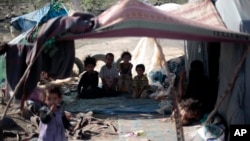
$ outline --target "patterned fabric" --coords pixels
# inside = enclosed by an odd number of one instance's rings
[[[146,36],[158,38],[169,38],[190,40],[211,41],[238,42],[250,43],[249,42],[250,35],[238,32],[231,31],[226,29],[221,22],[220,17],[210,0],[205,0],[202,2],[187,6],[183,12],[182,9],[176,11],[166,12],[150,5],[144,3],[137,0],[125,0],[121,1],[104,12],[95,19],[99,22],[99,27],[95,31],[88,35],[84,34],[70,34],[66,35],[61,39],[73,39],[87,37],[95,38],[128,36]],[[188,19],[183,15],[187,13],[191,15]],[[197,12],[201,9],[205,9],[203,13],[201,12]],[[212,20],[208,20],[215,16],[217,17]],[[192,14],[188,12],[192,10]],[[220,21],[215,21],[219,19]],[[206,14],[210,12],[210,14]],[[206,15],[205,17],[202,15]],[[205,23],[202,21],[206,21]],[[196,17],[198,18],[191,18]]]
[[[164,11],[172,13],[179,16],[187,19],[191,19],[196,22],[207,25],[210,25],[224,29],[226,29],[226,27],[224,24],[222,19],[221,19],[219,14],[214,6],[214,4],[209,0],[200,0],[202,1],[197,1],[188,3],[181,5],[175,9],[174,10],[162,9]]]
[[[138,77],[138,75],[134,77],[133,82],[133,87],[142,88],[149,85],[148,79],[146,75],[142,75],[144,76],[141,78]]]

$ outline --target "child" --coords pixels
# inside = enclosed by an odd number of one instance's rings
[[[78,96],[76,97],[86,99],[92,98],[96,98],[101,96],[100,94],[101,90],[98,86],[99,79],[98,76],[98,72],[93,70],[96,65],[96,59],[92,57],[88,56],[87,56],[84,61],[85,66],[87,70],[82,76],[79,82],[78,87]]]
[[[111,53],[107,53],[105,57],[105,61],[106,63],[105,65],[101,67],[100,74],[101,79],[103,84],[102,88],[105,96],[116,96],[117,94],[117,88],[118,76],[118,72],[116,68],[113,64],[114,59],[114,55]]]
[[[123,61],[120,65],[119,71],[120,75],[118,84],[119,86],[119,91],[122,92],[127,92],[132,93],[132,72],[131,72],[133,65],[129,62],[131,59],[131,55],[128,51],[122,53],[121,57]]]
[[[148,96],[147,91],[148,91],[150,87],[149,88],[149,83],[146,75],[144,75],[145,67],[143,64],[140,64],[136,66],[136,70],[137,74],[134,78],[133,81],[133,96],[131,97],[136,98],[148,98]]]
[[[66,117],[64,111],[64,109],[59,105],[61,101],[62,97],[62,94],[59,87],[54,86],[50,86],[46,88],[44,93],[43,94],[44,96],[42,100],[43,101],[45,105],[41,107],[39,115],[40,119],[39,128],[39,136],[38,141],[64,141],[66,140],[65,133],[65,129],[72,129],[69,122]]]

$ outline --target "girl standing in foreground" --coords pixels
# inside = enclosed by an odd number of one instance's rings
[[[72,129],[70,125],[69,120],[66,118],[63,107],[59,105],[61,101],[62,97],[62,94],[59,87],[55,86],[50,86],[45,90],[43,100],[44,104],[45,105],[41,107],[39,115],[40,116],[39,131],[39,137],[38,141],[65,141],[67,140],[65,136],[65,129]]]

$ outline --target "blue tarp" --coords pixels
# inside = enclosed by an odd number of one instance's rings
[[[52,18],[60,16],[68,15],[67,9],[61,4],[56,3],[54,4],[48,4],[43,7],[40,9],[34,11],[27,14],[16,17],[11,19],[11,24],[15,29],[19,31],[24,32],[30,29],[36,25],[37,24],[43,23],[47,21]]]
[[[155,111],[160,108],[159,106],[159,102],[153,99],[136,99],[128,98],[129,94],[125,94],[118,97],[101,98],[95,99],[82,99],[63,105],[65,106],[65,110],[73,113],[82,112],[86,112],[93,111],[94,113],[103,114],[129,114],[127,113],[134,114],[140,114],[144,113],[151,114],[157,114],[159,113]]]

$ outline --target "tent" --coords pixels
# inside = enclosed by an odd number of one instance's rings
[[[219,111],[224,117],[229,124],[250,124],[250,114],[249,110],[250,106],[248,100],[250,96],[249,95],[250,90],[248,86],[250,82],[249,76],[250,56],[247,54],[245,61],[240,69],[235,82],[233,86],[231,95],[226,98],[219,109]],[[217,0],[215,4],[217,9],[221,16],[227,28],[234,31],[242,32],[246,33],[250,33],[250,20],[249,11],[250,1],[246,0],[236,1],[238,0]],[[238,63],[244,54],[244,52],[250,47],[246,47],[246,45],[239,44],[235,44],[221,43],[220,55],[219,78],[220,81],[219,86],[218,97],[220,97],[223,92],[226,88],[228,84],[230,78],[233,74],[233,70],[237,67]],[[223,5],[227,5],[227,9],[225,6]]]
[[[250,42],[250,34],[239,32],[227,29],[223,27],[210,25],[185,18],[170,12],[166,12],[136,0],[122,0],[98,16],[94,17],[89,14],[76,13],[72,16],[58,17],[50,20],[42,25],[39,30],[37,36],[33,41],[34,45],[33,47],[24,46],[25,44],[14,46],[7,52],[7,64],[13,64],[13,61],[18,61],[23,66],[16,66],[13,69],[17,70],[17,67],[22,67],[22,71],[20,71],[19,75],[8,77],[11,73],[7,65],[7,76],[8,82],[13,82],[11,87],[14,89],[21,77],[24,83],[21,88],[16,88],[15,92],[21,91],[28,95],[35,86],[36,85],[28,85],[32,83],[34,84],[38,79],[40,72],[43,68],[44,63],[41,59],[41,50],[46,48],[48,52],[56,51],[48,46],[54,43],[58,45],[64,44],[64,48],[56,48],[68,50],[69,46],[74,47],[72,40],[83,38],[100,38],[113,37],[136,36],[145,36],[157,38],[165,38],[201,41],[215,43],[217,42],[221,44],[220,58],[217,62],[219,66],[219,79],[218,102],[227,89],[228,89],[228,83],[232,83],[233,89],[233,93],[243,93],[238,97],[238,101],[233,100],[236,97],[233,95],[226,97],[226,101],[223,101],[224,106],[220,107],[219,113],[227,117],[227,123],[243,123],[241,124],[249,123],[250,116],[249,114],[246,95],[249,88],[245,87],[248,83],[244,78],[249,78],[247,73],[237,75],[239,67],[241,72],[247,72],[248,69],[246,64],[249,62],[249,56],[243,66],[246,67],[241,67],[242,62],[245,60],[243,53],[247,54],[249,50],[247,46]],[[20,51],[21,46],[26,50],[21,61],[19,57],[13,60],[13,55],[16,56]],[[54,76],[63,78],[68,76],[68,72],[64,71],[59,74],[54,74]],[[230,106],[235,109],[228,111],[226,107],[232,104],[232,100],[234,104],[239,106]],[[242,107],[244,106],[243,113],[239,115],[236,111]],[[68,70],[72,69],[71,62],[66,63]],[[70,50],[69,58],[74,55],[74,51]],[[47,69],[49,72],[53,72],[50,65]],[[205,0],[204,3],[212,3],[208,0]],[[235,119],[240,115],[242,120]],[[62,53],[57,56],[58,57],[66,55]],[[234,77],[237,76],[236,82],[234,84]],[[12,58],[8,58],[8,54],[12,56]],[[232,87],[229,87],[229,91],[230,91]],[[30,35],[33,35],[31,31]],[[234,70],[236,74],[233,74]]]

